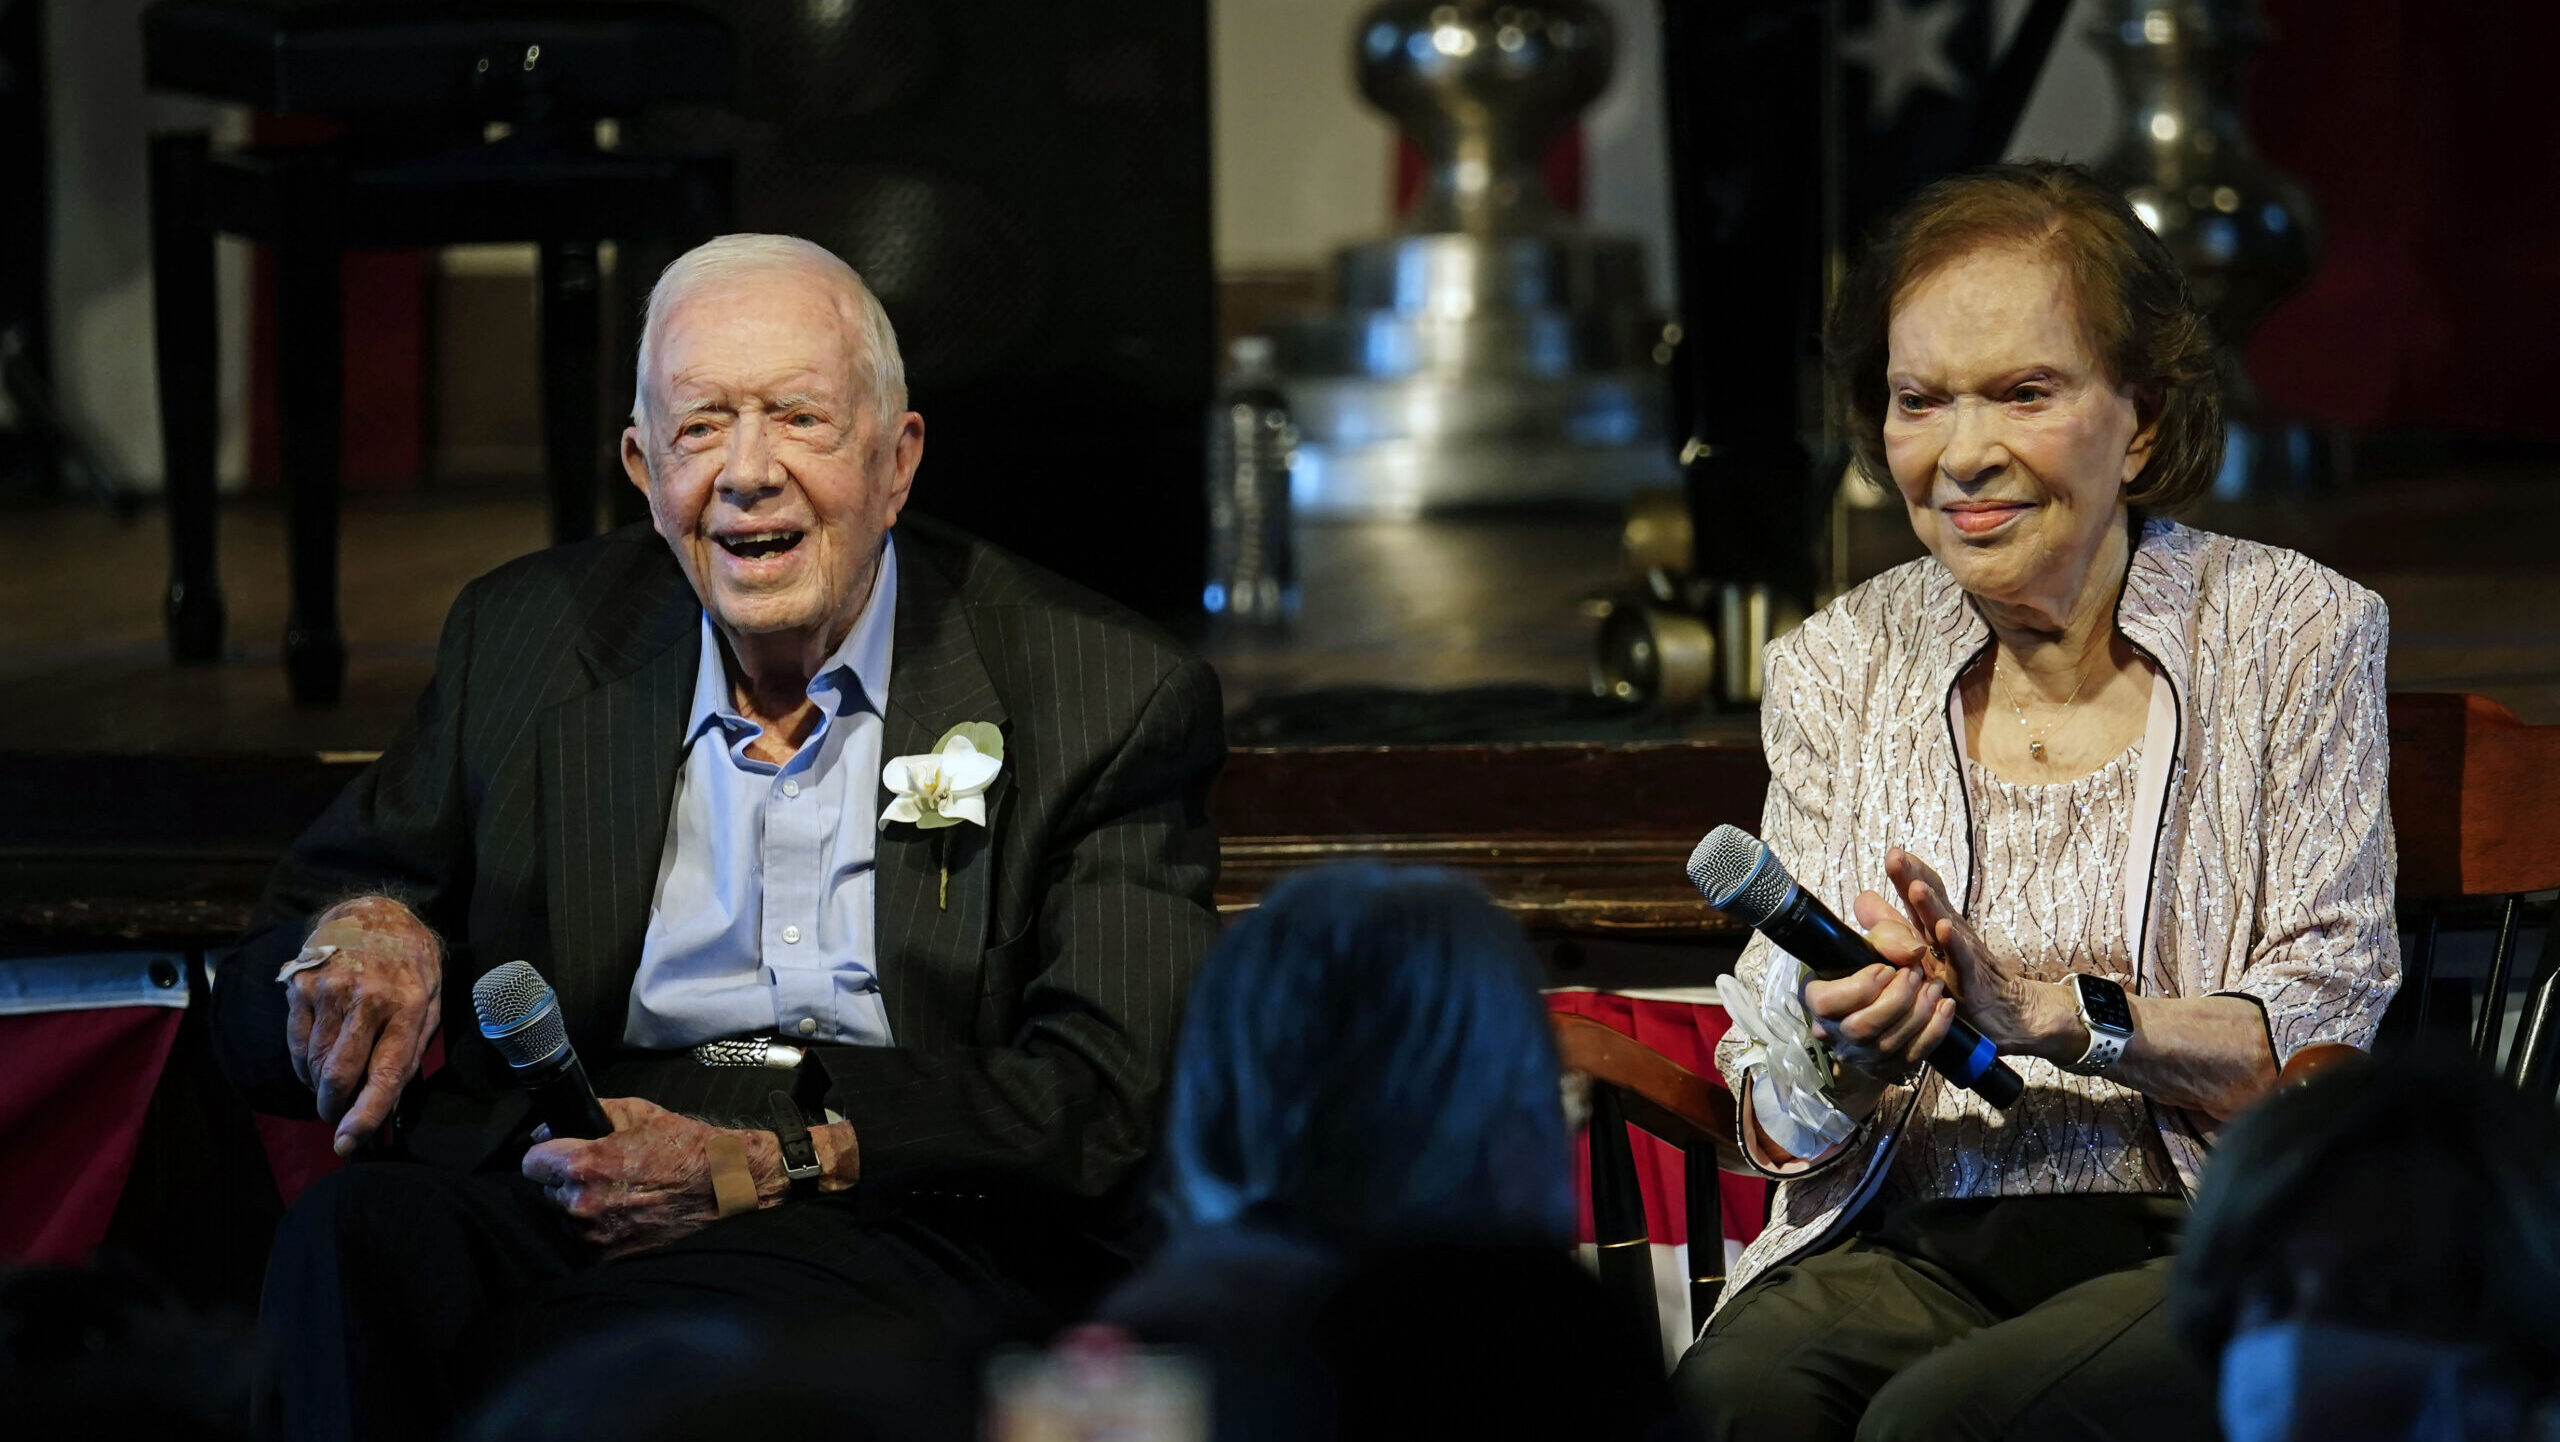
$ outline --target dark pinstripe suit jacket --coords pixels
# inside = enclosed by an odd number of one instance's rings
[[[883,755],[922,753],[962,720],[998,724],[1008,745],[985,828],[885,831],[878,847],[876,965],[897,1046],[818,1048],[803,1089],[853,1121],[867,1192],[949,1178],[1099,1198],[1124,1184],[1150,1143],[1157,1095],[1187,980],[1213,935],[1216,846],[1204,802],[1224,749],[1213,673],[1116,606],[949,529],[902,521],[894,668]],[[702,1115],[758,1115],[770,1072],[704,1070],[685,1058],[621,1053],[619,1044],[666,831],[698,653],[699,603],[662,540],[638,527],[515,561],[468,586],[450,612],[431,689],[389,749],[290,850],[215,995],[224,1066],[262,1108],[309,1116],[313,1104],[285,1057],[283,991],[271,978],[331,899],[375,889],[402,896],[448,941],[442,1017],[450,1067],[421,1098],[434,1127],[478,1126],[493,1151],[511,1128],[506,1068],[478,1035],[469,1006],[470,982],[508,959],[527,959],[557,987],[574,1042],[605,1095],[638,1095]],[[844,825],[874,825],[886,795]],[[947,858],[948,907],[936,900]]]

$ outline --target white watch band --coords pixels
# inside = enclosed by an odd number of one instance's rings
[[[2090,1015],[2086,999],[2081,988],[2082,977],[2074,976],[2066,981],[2074,1000],[2075,1009],[2089,1036],[2089,1045],[2078,1060],[2064,1067],[2065,1071],[2076,1075],[2102,1076],[2120,1060],[2130,1040],[2130,1034],[2100,1027]]]
[[[2094,1027],[2087,1027],[2091,1039],[2089,1047],[2077,1061],[2065,1069],[2071,1072],[2084,1075],[2101,1075],[2114,1066],[2123,1054],[2128,1039],[2101,1031]]]

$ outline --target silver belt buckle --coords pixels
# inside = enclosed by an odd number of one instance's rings
[[[768,1037],[703,1042],[690,1050],[701,1065],[718,1068],[769,1068],[781,1072],[794,1072],[805,1059],[805,1049]]]

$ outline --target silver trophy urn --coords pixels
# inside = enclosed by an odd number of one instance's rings
[[[1538,172],[1542,156],[1608,82],[1613,33],[1606,13],[1588,0],[1390,0],[1369,12],[1357,30],[1356,57],[1363,95],[1395,120],[1425,158],[1422,192],[1397,236],[1349,248],[1336,258],[1336,310],[1279,327],[1276,358],[1300,433],[1293,491],[1301,515],[1394,518],[1453,508],[1565,501],[1616,502],[1641,485],[1678,482],[1662,434],[1661,322],[1645,301],[1641,247],[1633,240],[1588,236],[1547,198]]]
[[[2108,0],[2093,37],[2115,70],[2123,116],[2116,147],[2093,168],[2168,245],[2234,359],[2225,464],[2215,490],[2226,497],[2319,482],[2333,469],[2327,437],[2265,415],[2237,355],[2251,333],[2280,300],[2302,284],[2314,267],[2317,241],[2315,212],[2300,186],[2260,157],[2239,123],[2238,104],[2242,65],[2267,34],[2254,0]]]

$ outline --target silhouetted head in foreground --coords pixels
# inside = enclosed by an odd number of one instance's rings
[[[2300,1438],[2489,1439],[2541,1434],[2560,1371],[2560,1131],[2549,1100],[2529,1100],[2459,1056],[2392,1058],[2338,1068],[2256,1104],[2233,1125],[2215,1152],[2181,1252],[2171,1315],[2181,1338],[2219,1378],[2223,1423],[2230,1442]]]
[[[1166,1207],[1176,1229],[1242,1225],[1353,1251],[1406,1241],[1565,1244],[1574,1220],[1558,1065],[1530,951],[1517,925],[1471,883],[1446,871],[1361,864],[1322,868],[1287,878],[1216,946],[1194,987],[1176,1057],[1166,1151]]]
[[[764,1442],[909,1442],[968,1437],[974,1429],[973,1355],[939,1337],[903,1326],[797,1317],[756,1325],[732,1315],[658,1312],[565,1344],[493,1391],[454,1434],[455,1442],[721,1442],[750,1435]]]

